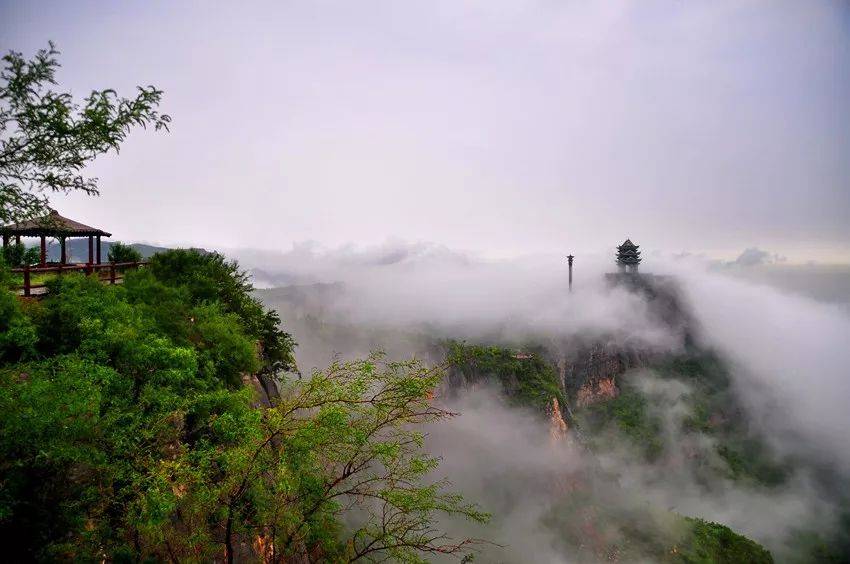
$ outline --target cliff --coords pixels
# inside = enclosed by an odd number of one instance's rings
[[[506,396],[514,401],[545,409],[553,396],[560,401],[563,415],[569,419],[572,410],[615,398],[620,394],[620,379],[630,370],[659,365],[670,359],[671,355],[645,347],[639,343],[622,344],[614,335],[599,335],[589,338],[576,338],[558,343],[557,347],[533,345],[520,350],[502,346],[473,345],[451,341],[443,345],[450,366],[445,393],[476,386],[485,381],[498,382]],[[679,337],[683,347],[689,347],[693,340],[694,324],[684,305],[675,281],[668,277],[639,274],[609,274],[607,278],[608,285],[623,287],[642,296],[646,301],[650,319]]]

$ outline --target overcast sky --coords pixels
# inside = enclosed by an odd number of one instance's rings
[[[455,248],[499,255],[533,252],[599,251],[630,237],[648,249],[730,256],[753,246],[797,260],[850,261],[850,2],[788,0],[573,2],[559,0],[234,2],[214,8],[207,2],[25,2],[0,3],[0,47],[30,54],[52,38],[63,53],[60,83],[80,96],[94,88],[113,87],[129,94],[136,84],[154,84],[166,91],[162,109],[174,117],[171,134],[134,133],[118,157],[101,158],[90,170],[101,179],[101,198],[56,198],[56,206],[64,215],[111,230],[119,239],[218,247],[290,248],[293,242],[313,240],[327,246],[379,244],[392,239],[435,242]]]

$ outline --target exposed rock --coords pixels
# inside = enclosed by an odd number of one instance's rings
[[[572,352],[557,361],[562,367],[564,393],[573,407],[580,407],[611,398],[618,396],[618,377],[630,369],[647,366],[653,361],[654,355],[647,351],[623,349],[611,344],[597,342],[575,348]]]
[[[553,396],[549,409],[549,418],[550,424],[549,429],[550,433],[550,437],[553,443],[560,442],[566,439],[568,430],[568,427],[562,415],[561,409],[557,398]]]
[[[261,373],[257,374],[242,374],[242,380],[243,384],[250,386],[256,391],[258,401],[254,403],[254,407],[264,406],[269,407],[275,403],[280,396],[278,388],[274,378],[267,374]]]
[[[586,382],[578,391],[576,401],[577,407],[582,407],[609,400],[619,396],[619,390],[616,384],[613,375],[600,380],[590,381]]]
[[[664,353],[639,344],[623,345],[611,337],[599,335],[577,342],[563,343],[563,349],[569,352],[555,359],[562,375],[563,391],[572,405],[578,407],[617,397],[619,376],[632,369],[646,367],[658,362]],[[668,328],[672,334],[679,335],[683,345],[691,340],[694,329],[693,321],[683,304],[678,287],[672,278],[647,274],[612,274],[607,277],[609,284],[623,287],[642,296],[647,301],[649,314],[659,324]]]

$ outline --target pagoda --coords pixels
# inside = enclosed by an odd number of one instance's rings
[[[617,247],[617,259],[616,261],[621,271],[635,273],[638,271],[638,267],[641,261],[639,247],[633,243],[628,238],[624,243]]]

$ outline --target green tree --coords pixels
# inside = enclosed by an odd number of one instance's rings
[[[0,365],[9,362],[14,362],[21,359],[35,356],[35,347],[37,340],[37,331],[30,318],[24,314],[19,301],[14,293],[7,290],[9,284],[7,272],[0,259]]]
[[[295,343],[290,334],[279,330],[280,319],[276,311],[266,311],[262,304],[252,295],[253,289],[248,273],[241,270],[235,261],[228,261],[222,254],[199,251],[195,249],[178,249],[152,256],[148,269],[159,280],[168,285],[180,288],[189,293],[192,304],[201,304],[219,300],[225,312],[235,313],[242,321],[248,333],[258,339],[261,345],[260,353],[263,360],[262,377],[271,377],[278,372],[295,369],[294,351]]]
[[[425,453],[418,425],[451,416],[429,400],[442,374],[414,362],[388,363],[380,355],[316,372],[308,379],[282,380],[281,362],[292,367],[292,340],[250,294],[251,286],[237,265],[218,255],[187,251],[167,251],[150,268],[128,274],[124,285],[103,285],[91,277],[69,273],[50,281],[47,298],[22,305],[10,291],[0,303],[0,510],[0,537],[17,539],[4,556],[10,561],[213,561],[225,554],[230,561],[346,561],[389,559],[414,562],[431,553],[466,554],[476,547],[471,539],[448,539],[435,524],[439,513],[459,514],[481,521],[487,517],[434,477],[438,461]],[[280,395],[266,402],[253,377],[265,374],[279,383]],[[276,357],[268,356],[268,335],[279,349]],[[161,268],[173,264],[183,276]]]
[[[117,263],[132,262],[138,262],[142,260],[142,256],[140,252],[131,246],[116,241],[110,244],[108,255],[108,261]]]
[[[133,98],[122,98],[112,89],[94,90],[80,103],[75,102],[70,93],[56,92],[50,88],[57,84],[55,78],[59,53],[51,41],[48,48],[39,50],[33,58],[27,61],[20,52],[11,51],[3,57],[5,65],[0,74],[0,224],[43,215],[47,207],[49,193],[81,191],[93,195],[98,194],[97,178],[83,176],[83,168],[99,155],[119,148],[132,128],[152,126],[157,130],[168,128],[170,117],[157,111],[163,93],[154,86],[138,87],[138,94]]]
[[[744,562],[756,564],[773,564],[773,558],[770,552],[757,543],[741,535],[737,534],[726,526],[696,518],[685,518],[685,522],[691,526],[691,532],[678,548],[680,560],[690,563],[703,563],[734,564]]]
[[[220,501],[226,508],[225,541],[229,556],[233,554],[233,514],[238,514],[246,500],[261,500],[256,520],[272,561],[285,560],[319,541],[330,559],[350,562],[360,560],[389,560],[399,562],[422,562],[422,554],[468,554],[477,542],[471,539],[451,539],[438,529],[435,519],[439,513],[463,516],[482,523],[490,517],[449,490],[445,481],[428,479],[437,470],[438,460],[424,452],[422,426],[454,415],[434,405],[430,398],[443,376],[442,369],[429,369],[416,361],[386,362],[381,354],[374,354],[366,360],[333,364],[327,370],[314,372],[310,378],[285,385],[280,403],[263,414],[262,432],[239,458],[241,468],[232,484],[227,486]],[[328,538],[328,523],[335,523],[345,511],[351,519],[345,535]],[[353,514],[348,510],[356,507],[362,510]]]
[[[11,244],[3,248],[3,258],[6,264],[11,267],[20,267],[27,265],[37,264],[40,259],[40,250],[35,247],[27,247],[19,242],[15,244]]]

